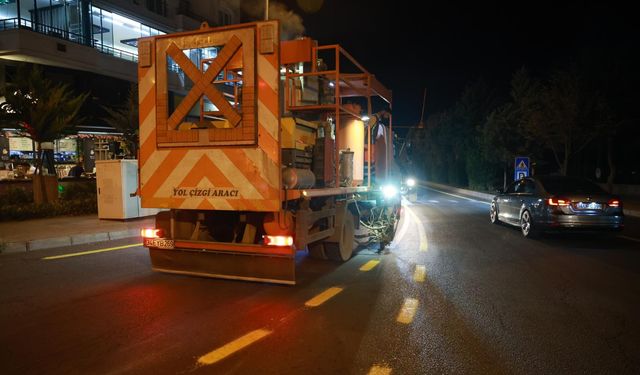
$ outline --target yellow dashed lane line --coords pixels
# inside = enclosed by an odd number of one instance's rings
[[[362,266],[360,267],[360,271],[365,271],[363,272],[369,271],[378,265],[381,262],[378,260],[370,260]]]
[[[344,289],[340,287],[331,287],[316,296],[305,302],[305,306],[310,307],[315,307],[319,306],[339,293]]]
[[[413,298],[406,298],[396,319],[397,322],[404,324],[408,324],[412,322],[415,315],[417,311],[419,304],[418,300]]]
[[[133,244],[115,247],[95,250],[82,252],[73,253],[55,256],[51,256],[42,258],[44,260],[52,260],[73,257],[87,255],[104,252],[112,251],[121,250],[134,247],[138,247],[144,245],[141,243],[136,243],[138,244]]]
[[[389,375],[392,373],[392,369],[389,367],[382,365],[373,365],[368,373],[368,375]]]
[[[210,365],[215,363],[248,346],[258,341],[272,333],[272,331],[264,329],[257,329],[233,341],[198,358],[198,364],[203,365]]]
[[[423,265],[416,265],[416,266],[413,277],[415,282],[424,282],[426,278],[426,267]]]

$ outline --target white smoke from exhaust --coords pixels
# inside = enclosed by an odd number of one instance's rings
[[[305,30],[303,23],[302,17],[291,10],[284,4],[277,2],[270,2],[269,7],[269,19],[276,19],[280,21],[281,31],[281,39],[285,40],[289,40],[303,35]],[[243,2],[243,9],[248,15],[257,20],[263,20],[264,18],[265,0],[252,0]]]

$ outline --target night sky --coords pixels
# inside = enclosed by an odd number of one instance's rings
[[[423,92],[427,88],[427,106],[425,116],[452,107],[466,85],[481,78],[507,96],[509,88],[509,81],[515,69],[524,66],[534,74],[545,75],[551,68],[562,68],[596,58],[605,64],[627,64],[631,66],[638,62],[639,34],[636,26],[637,14],[625,3],[614,5],[603,2],[570,1],[566,2],[479,1],[468,4],[450,1],[436,2],[421,2],[422,10],[418,10],[418,2],[405,1],[319,0],[284,0],[283,4],[302,17],[306,35],[318,40],[323,44],[339,43],[394,92],[394,123],[398,125],[414,125],[419,121]],[[304,9],[319,8],[315,13]]]

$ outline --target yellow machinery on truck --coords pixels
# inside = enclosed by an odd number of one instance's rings
[[[277,20],[211,28],[205,24],[197,31],[155,36],[139,39],[139,107],[140,125],[139,192],[143,207],[168,209],[156,215],[156,227],[143,230],[144,245],[149,248],[153,269],[162,272],[295,284],[295,258],[297,251],[307,251],[313,257],[345,261],[352,256],[356,231],[384,246],[392,240],[399,212],[399,199],[392,186],[381,187],[390,180],[387,166],[392,165],[391,114],[386,110],[376,116],[371,113],[372,99],[391,107],[391,92],[338,45],[319,46],[309,38],[281,42]]]

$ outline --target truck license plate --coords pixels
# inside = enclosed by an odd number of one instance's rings
[[[175,244],[174,240],[167,239],[149,238],[145,238],[143,242],[144,246],[147,247],[152,247],[162,249],[173,249],[175,248]]]

